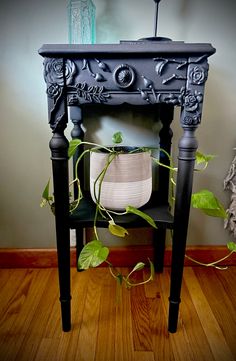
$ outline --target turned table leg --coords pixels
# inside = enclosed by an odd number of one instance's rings
[[[189,215],[189,211],[191,200],[193,175],[195,159],[195,154],[197,147],[197,142],[194,133],[195,127],[188,129],[187,126],[184,130],[184,134],[180,141],[179,146],[178,169],[178,173],[176,191],[174,228],[173,233],[172,256],[171,275],[171,279],[169,303],[169,319],[168,330],[173,333],[177,331],[178,316],[182,281],[185,253]]]
[[[54,187],[55,211],[56,234],[57,242],[58,268],[59,278],[60,297],[62,320],[62,327],[63,331],[69,331],[71,328],[71,313],[70,304],[71,300],[70,291],[70,237],[68,220],[69,210],[68,172],[68,158],[67,154],[68,146],[68,142],[62,133],[59,132],[54,134],[50,142],[50,149],[51,147]]]

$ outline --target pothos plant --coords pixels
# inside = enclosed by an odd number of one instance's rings
[[[114,267],[109,261],[109,249],[103,243],[99,236],[97,226],[98,215],[108,221],[108,229],[111,234],[120,237],[125,237],[128,233],[127,229],[115,223],[114,219],[114,215],[124,215],[132,213],[140,217],[153,227],[157,228],[154,220],[146,213],[129,204],[124,211],[119,212],[105,208],[100,200],[101,196],[102,183],[106,174],[108,168],[117,155],[122,152],[122,147],[116,147],[116,145],[122,143],[123,137],[121,132],[117,132],[112,136],[113,146],[109,147],[76,139],[71,140],[69,144],[68,155],[69,158],[73,157],[79,147],[89,146],[90,147],[82,151],[77,160],[75,166],[75,178],[70,182],[69,187],[76,186],[78,191],[78,198],[70,201],[70,212],[73,213],[78,207],[83,196],[78,171],[79,161],[88,153],[101,150],[108,153],[106,164],[98,176],[94,183],[95,213],[93,225],[94,239],[86,244],[83,248],[79,256],[78,263],[78,269],[83,270],[100,265],[105,262],[108,264],[111,274],[117,281],[120,286],[123,282],[128,288],[146,283],[154,279],[154,268],[153,264],[149,259],[150,270],[150,274],[148,278],[142,282],[137,283],[132,281],[132,277],[135,272],[144,268],[145,264],[139,261],[128,274],[124,275]],[[201,210],[206,214],[214,217],[227,218],[227,214],[223,206],[213,193],[208,190],[204,189],[192,194],[191,205]],[[175,175],[178,170],[173,164],[171,156],[164,150],[160,148],[158,152],[163,152],[169,157],[170,165],[162,164],[158,158],[152,155],[152,151],[158,148],[148,147],[137,147],[129,152],[149,151],[153,162],[163,167],[167,167],[170,171],[171,197],[170,201],[173,206],[174,200]],[[196,152],[196,171],[203,171],[207,166],[209,161],[213,159],[214,155],[206,155]],[[49,205],[54,214],[54,197],[49,193],[50,179],[43,192],[41,206]],[[220,268],[216,265],[236,251],[236,246],[234,242],[229,242],[227,246],[230,252],[226,257],[206,265]],[[190,260],[202,265],[204,264],[186,255]],[[99,189],[97,195],[95,189]]]

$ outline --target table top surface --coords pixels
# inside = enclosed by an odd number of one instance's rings
[[[201,54],[212,55],[217,50],[209,43],[187,43],[180,41],[122,41],[121,43],[113,44],[44,44],[39,50],[39,54],[44,57],[51,56],[55,57],[59,56],[64,57],[72,56],[73,57],[80,56],[80,54],[101,54],[113,56],[117,54],[128,54],[148,55],[160,53],[163,54],[173,54],[183,56],[184,54],[189,55]]]

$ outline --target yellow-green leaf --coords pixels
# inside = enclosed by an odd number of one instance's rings
[[[227,248],[229,249],[229,251],[233,252],[231,251],[236,252],[236,243],[231,241],[232,242],[228,242],[227,244]]]
[[[102,263],[107,259],[109,253],[109,249],[108,248],[103,246],[101,242],[97,240],[93,240],[86,244],[82,250],[79,256],[78,263],[78,268],[81,269],[87,269],[91,267],[96,267]]]
[[[114,223],[114,221],[109,221],[109,225],[108,228],[111,234],[112,234],[119,237],[126,237],[124,236],[128,234],[128,232],[125,228]]]
[[[79,139],[73,139],[69,142],[68,157],[70,158],[75,154],[77,147],[81,144],[81,140]]]
[[[123,139],[123,135],[122,132],[118,131],[119,132],[114,133],[112,137],[112,140],[114,144],[117,144],[122,143]]]
[[[156,224],[155,223],[155,222],[152,217],[151,217],[147,214],[136,208],[132,206],[127,206],[126,208],[126,212],[128,213],[132,213],[137,215],[142,218],[149,223],[152,227],[157,228]]]
[[[137,271],[141,270],[145,267],[145,263],[141,262],[138,262],[131,271],[130,274]]]
[[[215,158],[215,155],[209,154],[204,154],[198,151],[196,153],[196,163],[199,164],[203,163],[207,163],[211,160]]]
[[[193,208],[197,208],[204,212],[206,214],[210,216],[223,218],[227,218],[227,214],[223,206],[214,194],[208,190],[204,189],[200,191],[192,194],[191,203],[191,204]]]
[[[50,179],[49,179],[43,191],[42,196],[43,199],[48,201],[50,197],[49,196]]]

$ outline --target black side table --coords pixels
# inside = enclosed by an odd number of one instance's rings
[[[64,134],[68,119],[68,107],[71,107],[71,116],[74,126],[71,137],[78,138],[83,138],[82,121],[82,108],[96,104],[114,106],[121,106],[125,103],[136,107],[141,106],[154,107],[159,113],[162,124],[160,135],[160,145],[170,152],[172,133],[170,127],[173,116],[173,110],[175,106],[181,106],[181,116],[180,123],[184,133],[179,141],[178,170],[175,203],[174,218],[168,212],[168,173],[164,170],[160,171],[159,187],[161,196],[155,204],[155,196],[148,213],[154,217],[159,228],[157,232],[161,240],[160,244],[157,248],[162,256],[159,256],[159,271],[162,267],[164,247],[163,239],[166,228],[173,228],[173,235],[169,319],[168,328],[170,332],[176,332],[177,327],[181,288],[192,187],[193,172],[197,143],[195,132],[201,120],[204,91],[204,86],[208,73],[208,57],[214,53],[215,49],[209,44],[191,44],[170,41],[156,42],[139,41],[105,45],[43,45],[39,52],[44,58],[44,78],[47,85],[49,123],[53,134],[50,144],[54,185],[56,227],[62,325],[64,331],[69,331],[71,327],[70,304],[70,228],[75,228],[79,242],[78,251],[82,246],[82,229],[91,223],[89,216],[70,216],[69,211],[68,167],[68,141]],[[130,221],[135,226],[135,218]],[[164,162],[169,163],[166,158]]]

